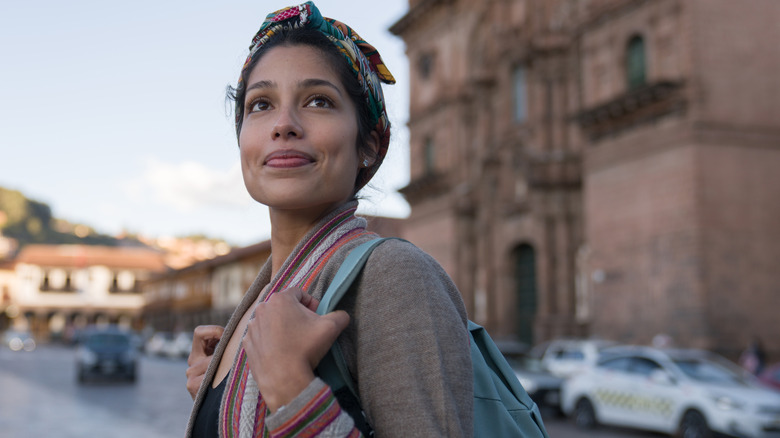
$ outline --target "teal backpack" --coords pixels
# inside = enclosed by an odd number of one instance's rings
[[[522,386],[511,368],[484,328],[469,320],[468,328],[470,333],[471,355],[474,378],[474,437],[537,437],[548,438],[539,410]],[[359,404],[359,400],[338,343],[334,343],[333,347],[318,365],[317,374],[330,385],[340,404],[352,417],[365,436],[372,436],[373,432],[365,420]],[[316,313],[323,314],[333,311],[362,269],[372,250],[387,238],[378,238],[360,245],[347,256],[321,300]]]

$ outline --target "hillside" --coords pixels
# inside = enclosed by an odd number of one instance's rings
[[[89,226],[82,224],[73,224],[65,220],[53,217],[51,209],[47,204],[29,199],[21,192],[0,187],[0,232],[3,236],[16,240],[19,248],[31,243],[46,244],[79,244],[115,246],[120,245],[143,245],[135,239],[120,239],[107,235],[99,233]]]

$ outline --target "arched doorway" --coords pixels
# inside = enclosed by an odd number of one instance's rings
[[[532,246],[525,244],[521,244],[513,250],[515,287],[516,293],[516,309],[517,311],[515,321],[516,333],[519,341],[532,345],[534,341],[533,334],[533,326],[536,314],[537,306],[537,291],[535,251]]]

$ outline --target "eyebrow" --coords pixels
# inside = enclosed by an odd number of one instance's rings
[[[341,95],[341,90],[335,85],[329,81],[323,79],[309,78],[298,82],[297,87],[300,88],[307,88],[321,86],[325,86],[333,89]],[[250,85],[246,90],[247,93],[252,90],[257,89],[269,89],[278,88],[277,83],[269,80],[261,80]]]

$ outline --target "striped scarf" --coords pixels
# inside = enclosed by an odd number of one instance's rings
[[[290,255],[262,300],[267,301],[273,293],[292,287],[297,286],[306,291],[333,254],[345,244],[360,236],[367,234],[365,219],[354,216],[356,206],[339,213],[310,237],[297,251]],[[244,438],[269,435],[264,427],[266,412],[266,405],[249,370],[245,350],[240,347],[227,381],[224,395],[225,401],[220,412],[220,436]]]

